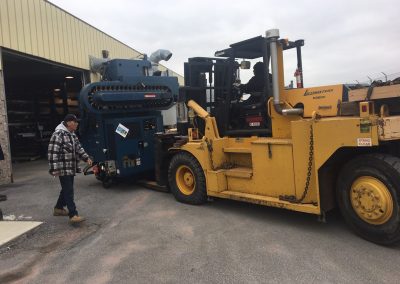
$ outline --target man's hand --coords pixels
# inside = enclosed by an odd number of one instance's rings
[[[92,166],[93,162],[89,157],[88,160],[85,162],[90,166]]]
[[[240,84],[241,86],[240,82],[235,82],[234,84],[233,82],[233,87],[236,89],[240,90]]]

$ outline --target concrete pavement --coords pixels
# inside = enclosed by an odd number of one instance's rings
[[[171,194],[152,191],[137,185],[121,184],[107,190],[93,177],[78,176],[76,180],[76,199],[79,213],[88,219],[79,227],[69,226],[67,217],[52,217],[52,210],[59,191],[58,181],[48,176],[46,161],[39,161],[16,169],[16,183],[7,187],[0,187],[0,192],[8,195],[8,201],[1,203],[5,214],[31,216],[33,220],[40,220],[44,223],[32,232],[0,248],[0,283],[174,283],[308,283],[312,282],[335,283],[397,283],[400,278],[398,266],[400,259],[400,247],[381,247],[361,239],[349,230],[340,216],[334,213],[327,216],[327,224],[318,223],[315,216],[250,204],[217,199],[202,206],[192,206],[176,202]]]

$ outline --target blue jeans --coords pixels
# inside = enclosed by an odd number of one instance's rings
[[[74,217],[72,216],[78,215],[74,201],[74,178],[73,174],[68,176],[59,176],[59,178],[61,186],[61,191],[55,207],[61,209],[67,206],[69,213],[69,217]]]

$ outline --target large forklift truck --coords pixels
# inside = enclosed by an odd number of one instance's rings
[[[352,90],[345,85],[336,85],[306,88],[284,88],[283,51],[293,49],[297,51],[297,75],[302,71],[301,48],[304,44],[303,40],[291,41],[279,38],[279,29],[267,30],[265,37],[261,36],[233,44],[227,49],[216,52],[213,58],[195,57],[185,63],[185,86],[180,89],[178,108],[178,134],[159,134],[156,145],[156,176],[160,185],[167,184],[177,201],[192,204],[206,203],[209,197],[225,198],[324,216],[326,212],[338,206],[346,221],[358,235],[377,244],[390,245],[400,241],[400,113],[399,105],[400,85],[393,85]],[[239,67],[247,64],[239,63],[237,59],[257,59],[263,61],[265,69],[265,85],[259,102],[251,106],[238,101],[238,92],[233,86],[238,79]],[[273,76],[270,82],[269,73]]]

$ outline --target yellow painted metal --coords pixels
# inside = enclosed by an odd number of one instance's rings
[[[343,92],[343,85],[335,85],[307,88],[289,89],[285,89],[284,82],[284,72],[283,51],[282,47],[279,43],[277,46],[278,66],[278,86],[281,103],[286,108],[293,108],[302,105],[304,109],[303,117],[311,117],[313,112],[317,111],[320,116],[336,116],[338,112],[338,108],[339,104],[342,100]],[[278,136],[284,138],[284,133],[279,132]],[[272,112],[271,105],[269,105],[269,113],[273,114]],[[276,130],[280,130],[283,128],[276,126]],[[293,117],[288,119],[292,121]],[[286,122],[284,118],[282,122]],[[273,128],[274,126],[274,120],[273,122]]]
[[[325,163],[332,155],[336,150],[342,147],[370,147],[379,146],[377,126],[377,117],[371,117],[369,124],[370,124],[368,132],[362,132],[360,127],[363,119],[355,117],[335,117],[333,118],[324,118],[314,122],[314,151],[315,153],[314,158],[317,169]],[[360,139],[371,142],[367,143],[361,144]],[[296,122],[291,123],[295,124]]]
[[[195,189],[196,183],[195,177],[192,171],[189,167],[185,165],[182,165],[177,169],[175,179],[176,177],[176,183],[180,192],[181,192],[185,195],[192,195]]]
[[[231,153],[228,155],[226,155],[227,160],[228,164],[233,166],[235,167],[252,168],[252,158],[251,160],[252,154],[250,153]]]
[[[272,129],[272,137],[275,138],[280,139],[291,138],[291,122],[294,121],[301,119],[301,116],[283,116],[277,113],[273,105],[273,99],[271,98],[268,102],[268,115],[269,115],[271,119]],[[292,106],[286,105],[285,108],[289,108]]]
[[[257,141],[255,140],[260,139],[256,136],[251,136],[253,137],[247,137],[245,138],[241,137],[231,138],[233,137],[227,138],[226,142],[227,148],[243,148],[243,149],[251,147],[252,142]]]
[[[187,104],[189,108],[192,108],[197,115],[198,116],[203,119],[205,119],[211,115],[198,104],[193,100],[189,100]]]
[[[207,188],[207,192],[216,192],[216,193],[227,190],[227,184],[226,173],[225,175],[226,170],[220,169],[218,170],[207,170],[206,173]]]
[[[295,192],[294,176],[293,161],[293,152],[291,140],[274,139],[263,139],[265,143],[257,143],[260,141],[255,141],[252,148],[253,156],[254,186],[247,192],[254,194],[258,194],[277,198],[280,195],[293,195]]]
[[[343,85],[331,85],[329,86],[324,86],[308,88],[304,88],[283,90],[281,93],[281,100],[287,103],[293,107],[300,104],[304,105],[304,117],[311,117],[313,112],[317,111],[319,115],[324,116],[337,116],[338,112],[338,104],[342,101],[343,89]]]
[[[189,128],[188,131],[188,137],[189,141],[200,140],[199,137],[199,133],[198,128]]]
[[[249,179],[252,178],[253,174],[253,172],[251,168],[241,167],[236,167],[234,168],[225,170],[225,173],[228,178],[230,177],[239,178]]]
[[[390,192],[384,183],[374,177],[368,176],[363,176],[358,178],[353,182],[350,193],[351,204],[355,212],[361,219],[370,224],[379,225],[386,223],[392,216],[394,203]]]
[[[206,137],[213,139],[219,139],[220,137],[216,121],[214,117],[208,117],[206,120],[206,126],[205,133]]]
[[[388,117],[383,117],[378,119],[378,126],[379,140],[385,141],[397,139],[400,139],[400,116],[390,116]]]
[[[207,191],[209,195],[240,200],[315,214],[321,214],[319,188],[318,171],[331,156],[339,149],[343,147],[370,147],[378,145],[377,124],[378,117],[371,116],[367,118],[347,117],[325,117],[319,118],[315,114],[313,118],[305,119],[298,116],[285,117],[276,113],[272,107],[270,110],[271,116],[280,129],[273,133],[273,137],[221,138],[214,134],[218,133],[214,118],[201,114],[209,128],[202,140],[191,141],[180,148],[189,152],[198,159],[204,171],[207,184]],[[281,195],[295,196],[298,200],[303,194],[305,189],[309,166],[311,167],[311,173],[307,195],[300,205],[279,199]],[[312,163],[309,165],[311,128],[313,135],[313,142]],[[202,113],[197,107],[196,112]]]
[[[217,124],[215,118],[210,116],[211,115],[193,100],[189,100],[188,104],[187,104],[189,108],[193,110],[196,114],[198,116],[204,120],[205,120],[205,134],[204,136],[209,140],[216,139],[220,138],[218,129]]]
[[[199,140],[201,141],[192,141],[185,144],[178,149],[184,151],[191,153],[197,159],[201,166],[204,170],[208,169],[212,169],[211,161],[207,147],[207,143],[203,140]]]
[[[266,196],[255,195],[232,191],[223,191],[221,192],[208,192],[209,197],[210,196],[229,199],[247,202],[257,204],[273,207],[282,208],[295,211],[313,214],[320,214],[320,210],[318,207],[311,204],[298,204],[292,203],[285,201],[280,200],[277,198]]]
[[[0,0],[0,46],[27,54],[83,69],[89,70],[89,55],[96,57],[101,57],[101,49],[109,50],[111,58],[135,58],[141,53],[130,47],[61,9],[55,5],[45,0]],[[174,72],[170,72],[170,74],[176,75],[180,84],[183,84],[183,77]],[[166,70],[164,66],[160,65],[160,70]]]
[[[291,123],[293,150],[293,168],[295,175],[295,195],[297,199],[301,197],[305,189],[307,175],[308,173],[308,165],[310,154],[310,135],[311,127],[315,128],[312,120],[298,120]],[[311,172],[311,176],[308,193],[303,202],[316,202],[320,204],[318,190],[318,179],[317,170],[321,165],[316,166],[315,159],[316,152],[315,147],[316,142],[314,133],[313,141],[314,147],[313,155],[314,155]],[[330,141],[325,141],[327,145]]]
[[[272,137],[248,137],[244,138],[220,137],[215,119],[194,102],[190,102],[189,106],[200,117],[205,121],[206,126],[205,135],[201,140],[191,141],[180,148],[189,152],[200,162],[205,174],[208,195],[218,197],[239,200],[314,214],[321,214],[321,200],[318,174],[320,169],[335,152],[342,148],[372,147],[379,145],[378,134],[378,124],[384,131],[381,120],[370,112],[363,117],[337,117],[338,105],[342,100],[343,85],[335,85],[303,89],[283,90],[283,68],[282,49],[278,48],[278,66],[281,103],[284,108],[295,108],[300,104],[304,106],[304,116],[297,115],[287,116],[281,115],[275,111],[272,98],[268,101],[268,113],[271,119],[272,129]],[[390,212],[390,201],[383,186],[373,181],[372,190],[376,192],[376,196],[382,196],[382,207],[387,208],[385,212]],[[283,200],[281,196],[289,196],[300,199],[307,188],[307,193],[301,203],[293,203]],[[388,213],[382,213],[377,221],[370,218],[368,222],[384,222]],[[364,207],[370,203],[363,199]]]
[[[243,153],[247,154],[251,153],[251,150],[248,148],[232,147],[225,147],[224,149],[223,147],[223,152],[228,153]]]

